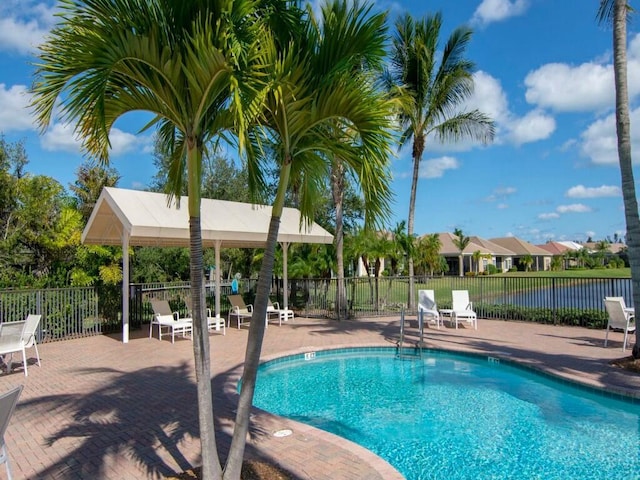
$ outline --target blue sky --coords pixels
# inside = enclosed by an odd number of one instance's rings
[[[478,108],[496,120],[497,134],[494,143],[485,147],[467,142],[455,145],[428,144],[421,164],[416,206],[415,232],[421,234],[462,229],[467,234],[489,238],[515,235],[529,241],[601,239],[625,232],[615,134],[611,30],[596,24],[597,0],[410,0],[396,1],[376,0],[375,8],[389,11],[391,33],[396,16],[408,12],[417,17],[440,11],[444,21],[442,41],[460,24],[471,25],[474,33],[467,55],[476,65],[474,97],[469,101],[470,108]],[[36,130],[27,106],[34,50],[54,23],[55,1],[1,0],[0,5],[0,130],[8,141],[24,140],[29,158],[27,172],[55,177],[65,188],[75,180],[75,172],[84,159],[71,128],[56,120],[43,135]],[[120,188],[145,188],[155,172],[151,158],[152,140],[149,133],[136,134],[142,124],[134,117],[122,119],[112,133],[112,164],[121,175]],[[635,20],[629,27],[629,84],[634,153],[639,151],[640,38]],[[394,200],[392,225],[407,218],[411,173],[410,149],[403,149],[392,160]]]

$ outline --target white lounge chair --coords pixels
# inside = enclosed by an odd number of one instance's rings
[[[207,320],[208,330],[210,331],[214,330],[219,331],[222,327],[223,335],[226,335],[226,324],[222,317],[217,317],[212,315],[211,309],[207,308]]]
[[[606,310],[609,317],[606,330],[604,346],[607,346],[609,330],[614,329],[621,329],[624,333],[624,339],[622,349],[623,353],[625,351],[629,332],[634,332],[636,328],[634,315],[631,310],[625,307],[624,299],[621,297],[605,297],[604,301]]]
[[[10,373],[12,366],[13,353],[18,352],[22,353],[24,372],[25,377],[28,376],[26,349],[34,346],[38,365],[41,366],[35,335],[42,315],[37,314],[29,314],[25,321],[11,322],[3,322],[0,326],[0,355],[4,356],[9,355],[9,360],[4,359],[7,367],[7,373]]]
[[[154,311],[154,315],[151,322],[149,330],[149,338],[151,338],[154,324],[158,326],[158,339],[162,340],[163,329],[171,334],[171,342],[175,344],[175,334],[181,334],[184,338],[188,337],[192,337],[193,322],[191,318],[180,318],[177,312],[172,312],[167,300],[151,299],[150,301]]]
[[[418,306],[419,314],[421,313],[426,321],[436,324],[437,328],[439,329],[442,322],[442,319],[437,307],[435,300],[434,290],[418,290]]]
[[[0,464],[4,462],[8,480],[12,480],[12,474],[10,466],[9,458],[4,437],[6,431],[19,397],[24,386],[20,385],[2,394],[0,398]]]
[[[238,295],[229,295],[228,299],[231,304],[231,307],[229,311],[228,318],[227,326],[230,326],[230,320],[233,315],[237,318],[237,325],[239,330],[243,323],[244,319],[246,324],[248,320],[249,322],[253,314],[253,304],[246,305],[241,295],[237,294]]]
[[[469,298],[468,290],[452,290],[452,307],[451,318],[457,330],[459,321],[464,321],[473,325],[477,331],[477,316],[475,311],[473,311],[473,305]]]
[[[279,326],[281,326],[283,321],[293,320],[294,316],[293,310],[287,309],[281,309],[278,302],[273,302],[273,304],[269,298],[267,308],[267,326],[269,320],[276,317],[279,321]]]

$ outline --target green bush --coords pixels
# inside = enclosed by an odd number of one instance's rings
[[[477,304],[475,309],[479,317],[493,319],[498,319],[526,321],[544,324],[553,324],[571,326],[578,326],[596,329],[602,329],[606,327],[607,321],[607,313],[601,310],[589,309],[585,310],[577,309],[558,309],[555,318],[552,309],[536,307],[527,307],[505,304]]]

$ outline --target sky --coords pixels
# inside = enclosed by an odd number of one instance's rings
[[[496,137],[489,146],[470,142],[442,145],[429,137],[421,165],[416,199],[415,230],[418,235],[462,229],[465,234],[488,238],[516,236],[537,245],[552,240],[587,241],[626,235],[616,146],[611,28],[597,24],[596,16],[599,0],[374,0],[373,9],[388,11],[389,33],[393,35],[395,19],[407,13],[417,18],[442,12],[441,46],[455,28],[466,24],[474,33],[465,56],[475,64],[474,93],[466,108],[477,108],[495,121]],[[0,132],[8,142],[24,141],[29,161],[26,170],[30,174],[52,176],[66,188],[75,181],[77,169],[85,159],[72,127],[56,118],[44,133],[36,128],[29,105],[36,50],[56,21],[54,0],[0,0]],[[138,133],[143,124],[139,115],[131,115],[118,121],[111,133],[111,164],[121,176],[119,188],[146,189],[156,171],[152,159],[153,141],[151,132]],[[640,40],[637,18],[628,27],[628,75],[631,112],[632,151],[637,159],[640,146]],[[394,198],[390,227],[408,218],[412,168],[411,148],[395,149],[391,163]]]

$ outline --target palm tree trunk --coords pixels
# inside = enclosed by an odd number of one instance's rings
[[[203,253],[200,210],[201,202],[200,181],[201,153],[196,146],[189,149],[187,156],[189,181],[188,182],[190,226],[190,274],[192,298],[193,320],[193,345],[197,390],[200,436],[202,455],[202,474],[204,478],[216,480],[222,478],[222,471],[217,451],[215,434],[210,365],[210,349],[206,315],[205,290],[203,278]]]
[[[424,138],[420,132],[416,132],[413,145],[413,169],[408,220],[407,225],[407,231],[408,237],[412,237],[414,232],[414,221],[417,186],[419,175],[419,167],[424,147]],[[410,253],[408,260],[409,279],[408,306],[408,310],[412,310],[414,303],[414,266],[413,255]]]
[[[234,430],[228,458],[224,472],[224,480],[239,480],[249,428],[250,416],[255,389],[258,369],[265,329],[265,323],[269,292],[274,263],[277,240],[286,191],[289,183],[291,166],[290,159],[282,166],[278,190],[274,201],[267,240],[257,285],[253,314],[251,320],[245,356],[241,393],[239,397]]]
[[[344,238],[343,211],[344,189],[344,175],[343,166],[340,159],[336,159],[333,163],[332,182],[332,191],[336,216],[336,229],[335,233],[336,259],[337,265],[336,308],[337,320],[347,319],[347,312],[346,291],[344,273]]]
[[[614,57],[614,70],[616,97],[616,126],[622,190],[625,210],[625,217],[627,232],[627,238],[628,254],[631,271],[634,306],[637,314],[640,307],[640,222],[632,165],[627,77],[627,56],[626,52],[627,32],[627,0],[615,0],[614,7],[613,31]],[[636,329],[636,341],[632,353],[634,358],[640,358],[640,329]]]

